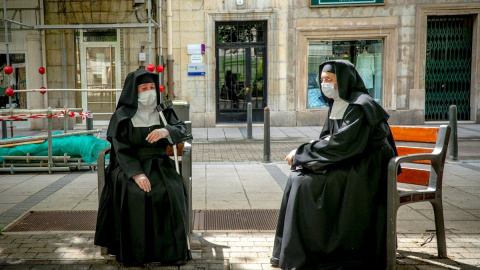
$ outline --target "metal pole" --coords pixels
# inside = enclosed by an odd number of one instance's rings
[[[87,113],[89,113],[89,114],[86,119],[86,126],[87,130],[93,130],[93,116],[92,112],[88,110]]]
[[[174,66],[173,51],[173,33],[172,26],[172,5],[171,0],[167,0],[167,15],[166,13],[167,21],[167,39],[168,43],[167,50],[167,75],[168,83],[167,81],[168,89],[168,99],[173,101],[174,97],[174,93],[173,70]]]
[[[451,105],[449,109],[449,122],[451,129],[451,133],[449,141],[449,157],[448,159],[452,161],[457,161],[458,159],[458,148],[457,127],[457,106],[455,105]]]
[[[5,39],[6,53],[6,57],[7,65],[10,65],[9,54],[9,48],[8,31],[8,24],[5,20],[4,23]],[[3,3],[3,7],[4,19],[7,19],[7,5],[6,0],[4,0]]]
[[[149,64],[153,64],[152,59],[152,36],[151,21],[152,23],[151,10],[151,0],[148,0],[148,5],[147,3],[148,11],[147,10],[148,18],[148,24],[149,22],[148,29],[148,44],[149,56],[148,58]]]
[[[7,66],[10,66],[9,52],[9,48],[8,29],[8,22],[4,20],[5,41],[6,51],[6,56]],[[3,3],[3,7],[4,19],[8,19],[7,14],[7,5],[6,0],[4,0]],[[11,120],[10,121],[11,135],[13,138],[13,124]],[[12,107],[12,97],[9,97],[9,105],[11,109]],[[8,88],[9,79],[7,79],[7,86]]]
[[[72,112],[82,112],[83,108],[67,108],[65,109],[37,109],[0,109],[0,114],[8,115],[21,114],[41,114],[43,113],[47,114],[49,113],[54,114],[58,114]]]
[[[262,162],[265,163],[271,163],[271,157],[270,138],[270,111],[268,107],[265,107],[264,110],[264,157]]]
[[[252,132],[252,104],[253,103],[249,102],[247,104],[247,138],[248,140],[252,140],[253,139]]]
[[[2,139],[3,139],[7,138],[8,134],[7,136],[7,125],[6,121],[1,121],[2,123],[1,122],[2,128]]]
[[[68,114],[66,113],[64,113],[64,120],[63,118],[64,126],[64,133],[68,133]]]
[[[52,155],[52,118],[50,117],[47,118],[48,126],[48,163],[49,173],[51,173],[51,169],[53,165]],[[49,111],[48,116],[51,116],[51,114]],[[50,106],[49,109],[50,111]]]
[[[66,35],[65,30],[62,30],[61,33],[62,34],[61,43],[62,48],[61,51],[61,55],[62,75],[62,85],[63,89],[67,89],[68,87],[67,65],[66,42]],[[63,105],[68,108],[68,94],[67,92],[63,92]]]
[[[157,29],[158,29],[158,63],[159,65],[163,65],[162,51],[162,33],[163,29],[162,24],[162,15],[161,17],[162,5],[161,7],[162,2],[161,0],[157,0],[157,22],[159,26]],[[160,85],[164,84],[163,83],[163,72],[158,76],[159,84]],[[163,92],[160,92],[160,100],[163,101]]]
[[[48,139],[48,135],[43,135],[41,136],[32,136],[17,138],[5,140],[0,140],[0,146],[2,145],[18,143],[27,142],[33,141],[44,140]],[[84,131],[73,132],[65,134],[60,134],[50,136],[53,138],[59,138],[72,136],[85,135],[89,135],[102,132],[102,129],[98,129],[94,130]]]

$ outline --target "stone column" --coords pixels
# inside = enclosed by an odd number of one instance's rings
[[[42,85],[42,80],[41,76],[45,76],[47,74],[39,75],[38,68],[42,66],[41,60],[40,39],[39,35],[32,34],[26,36],[27,46],[26,62],[27,84],[26,83],[27,89],[39,89]],[[44,108],[44,96],[38,92],[27,92],[27,100],[28,108]],[[42,119],[30,119],[30,128],[36,130],[43,129],[44,125],[43,126],[44,120]]]

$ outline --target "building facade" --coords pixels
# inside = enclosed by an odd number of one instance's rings
[[[166,71],[172,69],[171,83],[164,93],[189,104],[189,118],[195,127],[213,127],[219,125],[244,125],[247,117],[247,102],[252,103],[252,116],[254,123],[263,123],[263,109],[269,106],[272,126],[322,125],[328,112],[326,106],[321,98],[318,80],[318,67],[324,60],[343,59],[352,62],[358,70],[371,94],[391,115],[390,124],[420,124],[447,121],[449,105],[458,105],[458,120],[480,124],[480,0],[373,0],[369,1],[279,0],[226,0],[171,1],[171,14],[166,0],[111,0],[64,1],[60,0],[7,1],[9,18],[13,18],[15,8],[38,8],[28,11],[39,16],[37,20],[29,21],[23,18],[23,23],[40,25],[34,30],[14,30],[11,43],[16,49],[10,52],[24,54],[26,89],[35,88],[43,83],[50,89],[91,89],[87,91],[52,91],[43,96],[36,92],[28,93],[22,106],[80,107],[93,111],[96,124],[107,124],[118,97],[118,91],[103,91],[103,89],[120,89],[126,74],[149,63],[166,65],[169,56],[174,61],[162,74],[161,84],[167,85]],[[48,72],[43,76],[38,74],[37,70],[42,62]],[[145,27],[149,16],[158,23],[153,27]],[[172,20],[170,33],[167,21],[169,13]],[[0,40],[0,47],[4,55],[5,43]],[[80,124],[77,118],[71,125]],[[170,45],[167,36],[173,37]]]

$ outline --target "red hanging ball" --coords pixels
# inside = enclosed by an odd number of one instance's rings
[[[13,72],[13,68],[10,66],[8,65],[4,67],[4,73],[8,75],[12,73]]]
[[[162,92],[163,92],[164,88],[163,85],[160,85],[159,87],[159,91]]]
[[[163,65],[158,65],[156,68],[157,72],[161,73],[161,71],[162,73],[164,69]]]
[[[47,92],[45,91],[40,91],[41,94],[45,94]],[[41,89],[46,89],[46,88],[42,86],[42,87],[39,88]]]
[[[38,70],[38,71],[41,75],[45,74],[45,68],[44,67],[40,67]]]
[[[12,88],[7,88],[5,93],[6,93],[7,96],[12,97],[14,94],[14,89]]]
[[[148,64],[146,67],[147,70],[151,72],[153,72],[155,70],[155,66],[152,64]]]

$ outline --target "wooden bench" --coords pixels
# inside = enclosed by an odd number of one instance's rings
[[[180,173],[183,179],[183,183],[187,194],[188,200],[188,209],[187,209],[189,217],[188,226],[188,230],[191,234],[193,230],[192,190],[192,140],[189,140],[182,143],[177,144],[177,148],[178,158],[180,165]],[[105,175],[106,163],[105,156],[110,153],[110,148],[105,148],[99,152],[97,160],[98,172],[98,199],[100,203],[101,194],[105,184]],[[173,147],[169,146],[167,149],[167,153],[173,160],[174,156],[173,151]],[[191,134],[191,121],[185,121],[187,128],[187,133]],[[101,255],[107,255],[107,248],[103,247],[101,249]]]
[[[397,146],[398,156],[391,159],[388,166],[387,213],[387,270],[395,269],[396,265],[396,253],[397,249],[396,228],[396,222],[397,212],[399,207],[407,204],[419,202],[429,202],[432,204],[435,218],[436,236],[437,240],[438,257],[447,257],[445,236],[445,232],[442,201],[442,184],[444,167],[448,146],[450,134],[450,126],[446,125],[438,127],[391,126],[394,139],[397,142],[409,142],[435,144],[434,148]],[[396,174],[401,163],[416,163],[428,165],[429,169],[417,168],[408,168],[405,164],[401,166],[402,173],[398,175]],[[396,183],[404,183],[419,186],[419,189],[403,189],[398,187]]]

